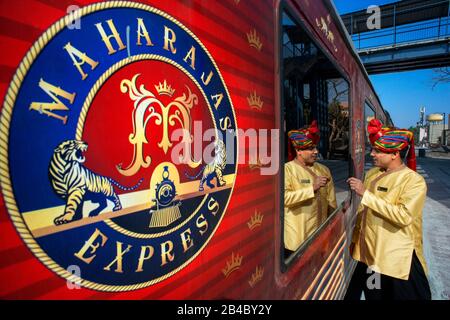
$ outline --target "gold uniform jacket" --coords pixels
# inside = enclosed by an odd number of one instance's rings
[[[422,211],[426,197],[427,187],[423,177],[404,165],[397,169],[387,172],[379,168],[373,168],[367,172],[364,184],[366,190],[362,198],[352,239],[352,255],[354,259],[362,262],[371,267],[376,272],[396,278],[407,280],[409,276],[412,258],[414,250],[426,273],[427,271],[426,264],[423,256],[422,237]]]
[[[336,199],[333,181],[330,171],[326,166],[315,162],[312,166],[304,166],[295,160],[285,163],[285,174],[284,211],[284,240],[285,248],[294,251],[313,233],[328,216],[328,207],[336,208]],[[313,188],[314,178],[318,176],[325,176],[329,178],[327,186],[320,188],[315,194]]]

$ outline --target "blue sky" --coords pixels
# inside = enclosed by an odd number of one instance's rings
[[[419,118],[419,107],[425,106],[426,110],[426,114],[435,113],[450,113],[450,83],[440,84],[433,89],[433,79],[436,75],[434,71],[430,69],[384,74],[369,76],[384,108],[390,113],[395,125],[399,127],[403,127],[407,128],[415,125]],[[342,14],[359,10],[364,9],[371,5],[380,5],[395,2],[391,0],[333,0],[339,14]]]

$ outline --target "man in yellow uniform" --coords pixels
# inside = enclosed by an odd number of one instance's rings
[[[426,265],[423,255],[422,240],[422,210],[424,205],[427,189],[424,179],[414,171],[416,166],[414,148],[413,133],[407,130],[383,127],[378,119],[372,119],[368,126],[369,137],[372,145],[371,155],[373,159],[375,167],[367,172],[364,183],[353,177],[348,179],[350,186],[362,199],[358,212],[357,221],[353,234],[350,250],[353,258],[358,262],[346,295],[346,299],[360,299],[363,290],[366,300],[402,300],[431,299],[429,284],[425,273]],[[407,167],[401,160],[407,156]]]
[[[316,121],[313,121],[310,127],[300,130],[293,130],[288,132],[289,144],[289,161],[285,165],[284,220],[284,243],[287,255],[297,250],[300,246],[326,219],[329,213],[335,210],[336,206],[336,199],[333,181],[330,171],[327,167],[316,162],[318,153],[317,145],[320,139]]]

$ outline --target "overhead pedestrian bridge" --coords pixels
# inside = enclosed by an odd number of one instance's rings
[[[380,29],[371,29],[375,12],[363,10],[343,15],[341,17],[365,67],[369,74],[374,74],[432,68],[438,68],[450,66],[450,17],[449,0],[406,0],[380,6]]]

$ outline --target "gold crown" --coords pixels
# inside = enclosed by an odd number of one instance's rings
[[[257,227],[261,226],[263,219],[263,217],[265,216],[255,210],[255,212],[253,216],[251,217],[250,221],[247,222],[247,224],[250,230],[252,230]]]
[[[250,163],[249,166],[250,170],[255,170],[253,169],[261,168],[262,166],[262,164],[258,156],[256,163]]]
[[[247,99],[249,106],[254,109],[261,110],[263,105],[263,101],[262,101],[260,96],[257,96],[256,91],[254,91]]]
[[[251,287],[254,287],[255,284],[262,280],[262,279],[264,272],[264,268],[262,267],[257,266],[255,271],[252,275],[250,280],[248,282]]]
[[[160,82],[158,87],[157,85],[154,86],[157,91],[160,95],[167,95],[171,97],[172,97],[173,93],[174,95],[175,89],[172,89],[171,85],[167,85],[167,83],[165,79],[162,85]]]
[[[222,271],[225,276],[226,277],[227,277],[233,272],[239,269],[241,265],[243,257],[238,254],[235,257],[234,252],[232,252],[231,261],[227,260],[226,265],[226,266]]]
[[[259,51],[261,51],[262,46],[262,42],[261,42],[259,37],[257,36],[256,31],[254,28],[253,30],[248,33],[247,34],[247,38],[250,45],[251,46],[255,48]]]

